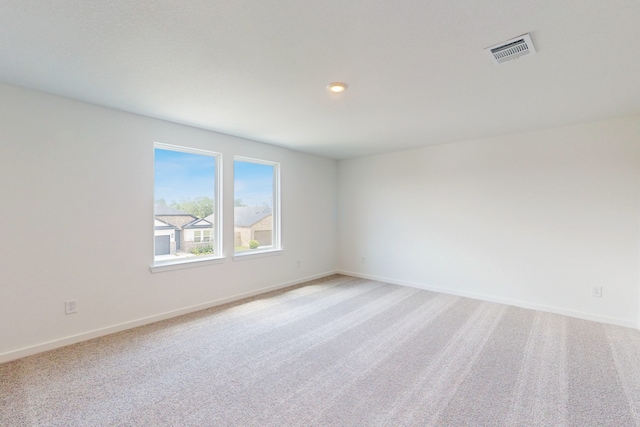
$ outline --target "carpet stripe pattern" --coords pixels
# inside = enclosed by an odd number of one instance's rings
[[[640,331],[499,304],[338,275],[108,336],[0,365],[0,426],[479,426],[640,426]]]

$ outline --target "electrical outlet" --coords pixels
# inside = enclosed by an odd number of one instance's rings
[[[301,267],[301,262],[299,259],[296,263],[297,270],[298,269],[302,268]]]
[[[65,314],[73,314],[77,312],[77,300],[67,300],[69,301],[65,301]]]
[[[592,289],[592,296],[601,298],[602,296],[602,286],[593,286]]]

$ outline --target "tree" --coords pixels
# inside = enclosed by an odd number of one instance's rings
[[[247,205],[243,203],[242,199],[239,198],[234,200],[234,207],[246,207]]]
[[[203,218],[212,214],[214,210],[214,202],[212,198],[201,196],[194,199],[184,199],[180,202],[173,201],[170,206],[172,207],[193,215],[199,218]]]

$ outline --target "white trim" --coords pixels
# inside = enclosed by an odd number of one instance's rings
[[[166,271],[204,266],[223,263],[226,257],[212,257],[202,258],[193,256],[189,258],[178,261],[166,261],[162,263],[153,264],[150,268],[151,273],[156,273]]]
[[[223,154],[209,150],[200,149],[182,146],[176,145],[157,142],[154,142],[154,149],[156,148],[164,150],[181,152],[186,153],[202,155],[213,157],[217,157]]]
[[[625,327],[634,328],[638,326],[634,321],[598,315],[551,306],[535,304],[513,299],[497,297],[484,294],[454,290],[407,281],[348,271],[338,270],[338,274],[378,281],[393,284],[421,289],[485,301],[499,303],[529,309],[568,316],[581,319],[616,325]]]
[[[260,164],[270,166],[275,166],[279,167],[280,163],[278,162],[271,161],[260,159],[253,158],[242,156],[234,156],[234,161],[238,161],[252,163]]]
[[[274,249],[258,250],[260,249],[252,250],[250,249],[245,251],[239,252],[235,252],[233,256],[233,261],[243,261],[248,259],[257,258],[276,255],[280,255],[284,252],[283,249]]]
[[[220,254],[220,256],[224,257],[224,232],[223,221],[224,217],[223,212],[225,194],[224,196],[223,165],[224,163],[222,154],[218,155],[216,162],[216,174],[215,178],[216,192],[214,200],[214,234],[213,236],[215,244],[214,250],[216,254]],[[232,234],[232,242],[234,236]]]
[[[31,346],[9,351],[0,354],[0,364],[32,355],[103,336],[126,330],[182,315],[206,309],[220,305],[276,290],[318,279],[336,274],[336,270],[306,277],[263,288],[253,291],[246,292],[236,295],[222,298],[205,303],[191,306],[159,314],[94,330],[54,340],[49,341]]]
[[[272,218],[272,246],[276,249],[282,249],[282,245],[281,238],[282,234],[281,223],[281,172],[280,163],[278,163],[273,165],[274,169],[273,184],[273,189],[274,193],[273,197]]]

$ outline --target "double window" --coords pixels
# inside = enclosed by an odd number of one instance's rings
[[[211,239],[211,230],[195,230],[194,233],[194,242],[198,243],[199,242],[209,242]]]
[[[235,254],[240,256],[280,249],[280,168],[278,163],[235,156],[233,167],[234,175],[233,191],[234,207],[233,235],[226,236],[222,234],[221,205],[226,193],[223,189],[221,175],[222,155],[208,151],[157,143],[154,146],[154,265],[172,264],[202,259],[219,258],[223,257],[223,239],[233,242]]]

